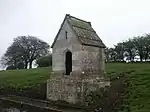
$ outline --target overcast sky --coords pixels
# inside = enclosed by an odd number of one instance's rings
[[[13,42],[13,38],[20,36],[25,36],[29,35],[36,36],[43,40],[47,42],[51,45],[57,33],[64,18],[66,13],[91,22],[93,27],[106,45],[107,46],[111,47],[118,42],[129,38],[135,36],[150,32],[150,0],[0,0],[0,57],[4,53],[9,45]]]

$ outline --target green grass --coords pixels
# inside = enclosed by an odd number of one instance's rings
[[[0,89],[5,88],[3,89],[8,88],[12,88],[17,90],[19,89],[23,89],[36,87],[40,85],[41,84],[46,83],[47,80],[50,76],[51,68],[35,68],[37,69],[23,70],[12,70],[4,71],[0,71]]]
[[[124,72],[133,71],[132,73],[126,74],[130,82],[130,87],[128,89],[129,92],[122,107],[122,111],[127,112],[150,112],[150,64],[146,63],[130,64],[114,63],[110,63],[106,65],[106,71],[111,74]]]
[[[129,92],[128,95],[125,100],[124,104],[122,105],[121,112],[150,112],[150,64],[146,63],[135,63],[131,64],[119,63],[110,63],[106,64],[106,69],[107,73],[109,73],[111,77],[115,77],[120,73],[125,73],[129,80],[131,85],[128,89]],[[49,68],[36,68],[38,69],[22,70],[14,70],[4,71],[0,71],[0,88],[15,88],[16,90],[20,89],[31,88],[39,86],[41,84],[46,83],[47,79],[49,79],[51,74],[51,69]],[[131,73],[128,71],[132,71]]]

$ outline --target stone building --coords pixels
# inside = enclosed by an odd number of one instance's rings
[[[85,95],[90,91],[94,91],[99,88],[104,86],[109,85],[109,82],[104,80],[105,61],[104,56],[104,50],[105,46],[104,44],[95,31],[92,27],[91,23],[87,21],[79,19],[68,14],[67,13],[62,24],[57,34],[51,47],[52,49],[52,68],[53,74],[49,80],[47,82],[47,98],[51,100],[64,100],[68,102],[74,103],[81,102],[81,104],[84,100]]]

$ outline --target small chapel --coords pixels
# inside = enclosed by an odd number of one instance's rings
[[[63,100],[72,103],[79,103],[77,102],[83,103],[85,97],[90,91],[94,91],[102,87],[107,86],[110,84],[108,80],[107,82],[104,77],[105,65],[105,58],[104,53],[105,45],[96,32],[92,27],[91,23],[88,21],[83,20],[72,16],[68,14],[67,13],[54,40],[51,47],[52,49],[52,74],[50,78],[47,82],[47,99],[52,100]]]

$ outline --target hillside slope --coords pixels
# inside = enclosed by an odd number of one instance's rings
[[[123,111],[124,112],[150,112],[150,64],[142,63],[125,64],[121,63],[109,63],[107,64],[106,65],[106,70],[110,75],[110,77],[115,77],[120,73],[126,73],[127,76],[130,84],[129,88],[127,89],[128,93],[125,97],[127,97],[126,98],[121,108],[121,112]],[[51,73],[51,68],[36,68],[38,69],[22,70],[14,70],[4,71],[0,71],[0,94],[13,94],[17,95],[21,93],[24,96],[26,96],[34,98],[38,98],[42,99],[46,98],[46,82],[48,78],[49,80]]]
[[[0,94],[7,94],[20,95],[35,98],[45,99],[46,97],[46,83],[48,78],[49,80],[51,73],[51,68],[35,68],[37,69],[21,70],[14,70],[0,71]]]
[[[150,112],[150,64],[147,63],[129,64],[110,63],[106,65],[107,72],[111,74],[112,76],[117,74],[114,73],[117,73],[128,72],[127,76],[130,84],[129,88],[127,89],[128,93],[125,97],[127,97],[126,98],[122,106],[121,110],[124,112]],[[132,71],[131,73],[129,72]]]

